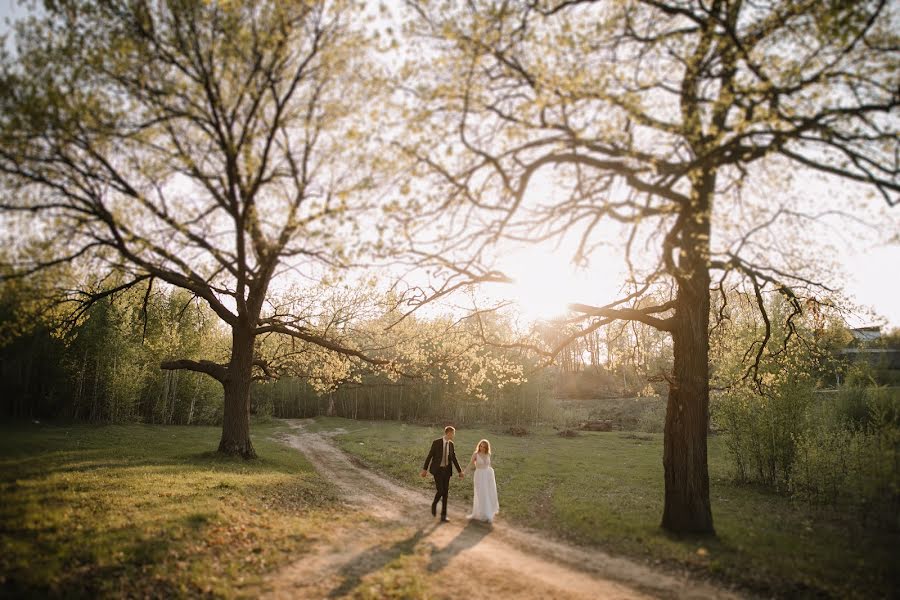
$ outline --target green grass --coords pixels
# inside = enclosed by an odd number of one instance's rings
[[[146,425],[62,426],[22,424],[0,426],[0,596],[43,597],[197,597],[250,596],[263,575],[282,563],[296,559],[338,519],[351,518],[337,509],[335,492],[298,452],[271,439],[283,426],[274,422],[253,425],[253,442],[260,459],[249,461],[227,459],[214,454],[221,429],[212,427],[171,427]]]
[[[860,530],[851,520],[812,512],[782,496],[731,483],[728,459],[722,440],[714,436],[709,440],[711,495],[717,539],[679,538],[665,534],[659,527],[663,500],[662,441],[661,434],[584,433],[574,438],[561,438],[552,430],[540,430],[525,437],[513,437],[485,429],[466,429],[457,431],[457,451],[462,463],[483,436],[492,441],[502,517],[513,523],[547,531],[573,542],[693,571],[768,594],[796,597],[889,597],[897,586],[895,553],[898,549],[898,535]],[[410,486],[432,491],[432,482],[417,477],[430,441],[442,434],[439,429],[388,422],[361,422],[342,419],[318,419],[319,429],[345,428],[348,432],[335,438],[341,447],[380,471]],[[450,497],[471,503],[471,481],[453,478]]]

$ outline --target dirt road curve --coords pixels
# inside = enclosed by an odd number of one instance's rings
[[[569,546],[499,522],[492,526],[466,521],[464,509],[454,505],[450,523],[440,524],[429,513],[431,496],[404,488],[355,464],[328,439],[330,435],[307,431],[303,420],[289,421],[294,432],[284,440],[305,455],[321,473],[338,485],[348,502],[370,517],[362,525],[344,529],[336,526],[332,536],[317,543],[313,553],[273,574],[263,586],[268,598],[353,598],[361,585],[384,570],[404,574],[414,573],[432,598],[596,599],[681,598],[688,599],[739,598],[735,593],[683,577],[677,577],[622,558],[616,558],[602,552]],[[470,484],[468,478],[465,484],[455,479],[453,486]]]

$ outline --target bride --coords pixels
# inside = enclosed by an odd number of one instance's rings
[[[491,448],[488,439],[482,439],[478,444],[470,462],[475,467],[474,484],[474,492],[472,513],[466,518],[485,521],[492,524],[494,516],[499,510],[499,504],[494,473],[491,463]]]

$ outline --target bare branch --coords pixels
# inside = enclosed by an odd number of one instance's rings
[[[227,380],[228,370],[226,365],[221,364],[206,360],[200,360],[198,361],[186,359],[180,359],[178,360],[164,361],[160,363],[160,368],[164,370],[188,370],[206,374],[223,383]]]

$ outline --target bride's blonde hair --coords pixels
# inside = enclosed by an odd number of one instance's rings
[[[481,444],[483,443],[487,445],[487,454],[491,455],[491,446],[489,440],[485,439],[481,439],[476,446],[475,451],[477,454],[480,450]]]

